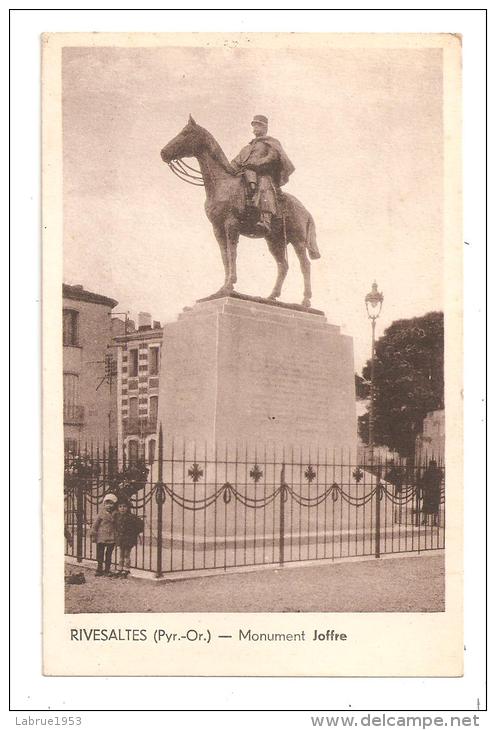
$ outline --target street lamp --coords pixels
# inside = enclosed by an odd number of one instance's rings
[[[365,297],[366,308],[368,317],[371,321],[372,327],[371,369],[370,401],[369,420],[369,446],[372,450],[374,441],[374,401],[375,397],[374,384],[375,354],[375,325],[376,321],[380,315],[384,298],[382,293],[378,291],[377,283],[374,281],[370,292]]]

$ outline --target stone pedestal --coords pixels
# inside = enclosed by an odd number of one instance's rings
[[[242,298],[226,297],[199,302],[180,315],[177,322],[165,325],[160,379],[159,416],[166,440],[185,439],[187,443],[228,445],[306,449],[351,450],[353,457],[356,452],[356,423],[353,351],[352,339],[341,334],[338,327],[327,322],[322,312]]]

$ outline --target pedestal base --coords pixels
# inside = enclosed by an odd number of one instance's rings
[[[180,315],[178,321],[165,326],[160,380],[159,419],[168,442],[172,437],[202,444],[224,444],[263,448],[267,446],[301,449],[356,450],[356,411],[352,338],[341,334],[337,326],[328,324],[324,315],[315,310],[307,310],[235,297],[225,297],[200,302]]]

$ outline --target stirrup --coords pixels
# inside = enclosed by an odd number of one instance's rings
[[[259,221],[254,225],[266,234],[270,234],[272,231],[271,225],[267,223],[262,221]]]

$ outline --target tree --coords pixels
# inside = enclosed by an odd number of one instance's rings
[[[428,412],[444,407],[444,332],[442,312],[430,312],[423,316],[410,319],[397,320],[390,325],[376,343],[374,386],[374,443],[384,445],[406,457],[413,457],[415,450],[415,440],[417,435],[422,432],[423,420]],[[362,440],[368,441],[369,411],[359,418],[359,430]],[[370,359],[362,370],[363,379],[370,384],[371,370]]]

